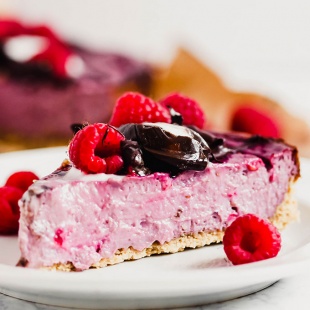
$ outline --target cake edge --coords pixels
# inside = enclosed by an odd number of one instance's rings
[[[170,253],[170,254],[184,251],[186,248],[190,249],[199,248],[205,246],[222,242],[224,231],[203,232],[203,231],[196,234],[190,234],[175,238],[168,242],[161,244],[158,242],[154,242],[151,246],[140,251],[130,247],[126,249],[118,249],[115,254],[109,258],[103,258],[97,263],[91,265],[90,269],[93,268],[97,269],[131,260],[136,260],[156,254]],[[288,190],[285,194],[283,201],[276,209],[275,213],[269,220],[277,229],[281,231],[290,223],[299,220],[299,213],[297,201],[293,196],[295,179],[293,177],[289,184]],[[39,269],[43,269],[68,272],[77,270],[71,262],[66,263],[57,263],[51,266],[42,267]],[[17,265],[25,267],[27,264],[27,260],[22,257]]]

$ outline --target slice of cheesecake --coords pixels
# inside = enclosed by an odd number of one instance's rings
[[[86,174],[73,167],[70,161],[65,161],[61,167],[49,176],[34,183],[20,202],[21,212],[19,235],[19,243],[22,257],[20,263],[24,266],[38,268],[42,267],[60,270],[83,270],[93,267],[97,268],[160,253],[173,253],[214,243],[221,242],[225,229],[236,217],[250,213],[269,220],[280,229],[298,217],[298,210],[291,191],[293,184],[299,177],[299,164],[297,150],[281,140],[269,139],[256,136],[252,137],[230,133],[226,134],[204,131],[177,125],[143,123],[145,124],[128,124],[119,129],[124,136],[123,149],[132,150],[124,155],[124,163],[137,171],[133,174],[120,173],[116,174]],[[136,166],[132,154],[137,154],[135,148],[137,144],[144,160]]]

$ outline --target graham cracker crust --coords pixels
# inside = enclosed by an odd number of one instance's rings
[[[135,260],[156,254],[169,253],[175,253],[184,251],[187,248],[197,248],[216,243],[222,242],[224,231],[205,232],[203,231],[196,234],[185,235],[162,244],[155,242],[149,247],[139,251],[131,247],[124,249],[119,249],[111,258],[103,258],[97,263],[92,265],[91,268],[100,268],[120,263],[129,260]],[[277,207],[276,212],[272,218],[269,221],[281,231],[290,223],[299,219],[299,213],[296,200],[293,197],[292,190],[293,180],[288,190],[282,203]],[[71,271],[76,271],[72,263],[69,262],[65,264],[54,264],[53,266],[44,268],[45,269],[70,272]]]

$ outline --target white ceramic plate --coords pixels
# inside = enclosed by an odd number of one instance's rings
[[[307,195],[307,187],[310,183],[310,161],[302,159],[302,178],[297,189],[297,193],[300,204],[301,216],[301,221],[290,225],[282,234],[283,243],[281,251],[276,258],[240,266],[232,266],[227,262],[222,246],[218,245],[211,246],[176,254],[155,256],[102,269],[73,273],[52,272],[41,270],[26,269],[14,266],[20,257],[16,237],[0,237],[0,292],[15,297],[36,302],[54,305],[86,308],[91,309],[126,309],[172,307],[199,305],[239,297],[262,289],[282,278],[290,276],[310,267],[310,250],[307,245],[310,241],[310,199]],[[66,148],[55,148],[34,150],[10,153],[0,154],[0,169],[1,173],[0,186],[13,171],[29,169],[35,172],[42,177],[58,167],[66,154]]]

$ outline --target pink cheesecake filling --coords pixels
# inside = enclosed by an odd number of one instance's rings
[[[58,175],[36,182],[24,196],[21,202],[21,211],[19,240],[22,257],[26,259],[29,267],[51,266],[55,264],[71,262],[77,270],[83,270],[105,258],[111,257],[118,249],[132,247],[138,251],[149,247],[156,241],[162,244],[174,238],[203,231],[207,232],[222,230],[237,216],[247,213],[254,213],[263,218],[268,218],[274,215],[277,207],[283,200],[291,179],[298,173],[291,148],[287,147],[271,156],[270,161],[272,168],[268,170],[261,158],[250,154],[233,154],[223,163],[210,162],[204,171],[184,171],[174,178],[165,173],[155,173],[142,177],[108,175],[72,176],[73,168],[64,175]]]

